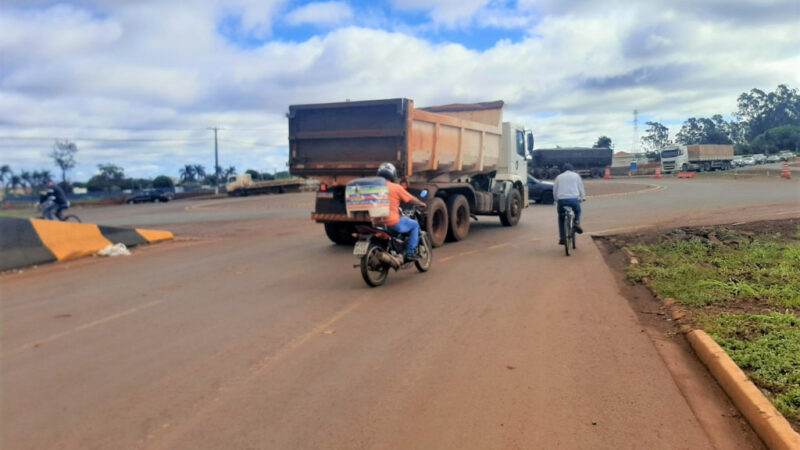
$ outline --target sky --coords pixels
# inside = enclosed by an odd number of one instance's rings
[[[67,178],[83,182],[97,172],[97,165],[111,163],[123,167],[127,176],[151,178],[163,174],[177,178],[179,168],[188,163],[214,167],[214,127],[218,128],[220,166],[271,172],[286,170],[288,138],[286,113],[291,104],[406,97],[419,106],[505,100],[504,119],[520,123],[534,131],[537,148],[592,145],[600,135],[610,136],[617,151],[632,151],[635,141],[634,110],[638,110],[638,138],[644,134],[645,121],[657,120],[670,128],[672,137],[688,117],[733,116],[738,95],[754,88],[772,92],[780,83],[800,89],[800,1],[796,0],[459,0],[292,1],[288,0],[78,0],[74,1],[4,0],[0,4],[0,164],[9,164],[14,171],[47,169],[59,173],[49,156],[55,140],[70,140],[78,145],[77,163]]]

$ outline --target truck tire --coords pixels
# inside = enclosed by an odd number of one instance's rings
[[[324,223],[325,232],[328,238],[337,245],[354,245],[357,239],[351,235],[355,232],[355,226],[348,223]]]
[[[688,165],[685,163],[684,163],[681,168],[681,171],[686,172],[688,172]]]
[[[519,222],[522,210],[522,202],[520,192],[516,189],[512,189],[507,196],[507,201],[506,210],[500,214],[500,220],[503,226],[514,226]]]
[[[447,240],[452,241],[459,241],[467,237],[469,232],[471,215],[468,201],[464,195],[458,194],[449,197],[447,201],[447,208],[449,219],[449,230],[447,236]]]
[[[446,204],[442,199],[437,197],[431,203],[428,207],[425,228],[431,240],[431,244],[435,248],[442,246],[446,240],[448,227],[448,216]]]

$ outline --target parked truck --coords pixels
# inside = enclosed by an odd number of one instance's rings
[[[661,156],[662,172],[667,173],[671,173],[675,171],[695,171],[728,170],[732,167],[734,156],[734,149],[732,145],[687,145],[682,146],[673,146],[662,149]]]
[[[303,185],[307,184],[305,179],[293,177],[294,178],[259,181],[253,181],[250,174],[246,174],[232,175],[227,179],[226,189],[228,196],[242,196],[272,193],[298,192]]]
[[[318,180],[320,185],[311,219],[323,224],[328,237],[338,244],[353,244],[355,223],[368,221],[367,215],[348,217],[345,206],[345,187],[350,180],[374,175],[382,162],[390,162],[397,166],[400,184],[427,203],[426,221],[420,225],[428,232],[434,246],[441,246],[446,239],[461,240],[468,235],[471,219],[479,215],[498,216],[504,226],[513,226],[519,222],[522,210],[528,205],[526,152],[533,148],[533,136],[521,126],[502,121],[502,101],[473,104],[459,104],[417,109],[409,98],[320,104],[292,105],[289,109],[289,163],[291,174]]]
[[[573,165],[574,171],[583,176],[602,177],[606,168],[612,165],[613,151],[608,148],[558,148],[554,149],[537,149],[532,152],[532,160],[529,166],[529,171],[535,178],[544,179],[552,179],[562,172],[564,164],[569,163]]]

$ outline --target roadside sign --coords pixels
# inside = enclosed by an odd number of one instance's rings
[[[632,172],[637,170],[637,163],[635,162],[631,162],[630,167],[630,171],[632,171]]]

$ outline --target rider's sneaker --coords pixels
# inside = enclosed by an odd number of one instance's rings
[[[408,262],[413,262],[420,261],[420,256],[417,254],[406,254],[405,257],[405,261]]]
[[[578,234],[582,234],[583,232],[583,231],[579,224],[577,223],[574,224],[574,229]]]
[[[559,239],[558,244],[559,245],[563,245],[565,244],[565,240],[563,239]]]

